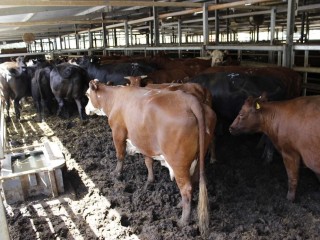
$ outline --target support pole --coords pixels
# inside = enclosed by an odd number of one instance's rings
[[[75,29],[75,37],[76,49],[79,49],[79,35],[77,29],[77,25],[76,24],[74,25]]]
[[[293,58],[292,60],[293,52],[293,42],[294,24],[295,5],[296,4],[295,0],[288,0],[287,17],[287,26],[286,45],[287,50],[286,55],[287,53],[286,59],[285,66],[291,68],[293,64]]]
[[[154,19],[153,22],[154,38],[154,46],[159,46],[159,25],[158,12],[157,8],[153,6],[153,15]]]
[[[276,14],[276,8],[272,8],[271,10],[270,17],[270,45],[273,45],[274,43],[275,30]],[[268,61],[269,63],[273,63],[273,59],[274,53],[273,51],[269,51]]]
[[[208,18],[208,7],[207,3],[204,3],[203,6],[203,45],[207,46],[209,43],[209,35]]]
[[[219,43],[219,34],[220,36],[219,27],[219,14],[218,10],[215,10],[215,42],[217,46]],[[219,0],[214,1],[217,3],[215,4],[219,4]]]

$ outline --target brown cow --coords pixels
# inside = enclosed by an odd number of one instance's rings
[[[153,89],[165,89],[170,91],[174,91],[179,90],[189,93],[197,97],[200,102],[206,104],[211,107],[212,103],[212,96],[209,90],[196,83],[168,83],[156,84],[148,83],[144,82],[144,79],[148,77],[146,75],[144,76],[129,76],[124,78],[128,80],[130,86],[142,87],[145,86],[146,88]]]
[[[163,89],[167,90],[172,91],[180,90],[193,95],[194,96],[202,103],[206,104],[212,108],[212,96],[210,91],[206,88],[196,83],[170,83],[154,84],[150,83],[146,84],[147,83],[143,80],[148,77],[146,75],[142,76],[129,76],[124,78],[128,80],[130,86],[142,87],[144,86],[148,89]],[[210,163],[214,163],[216,160],[215,148],[215,144],[214,140],[213,140],[209,148],[210,156]]]
[[[313,171],[319,176],[320,172],[320,157],[319,153],[320,137],[319,117],[320,113],[320,96],[313,96],[301,97],[290,100],[275,102],[266,102],[266,98],[264,94],[262,97],[258,98],[249,97],[244,104],[239,114],[229,128],[230,133],[234,135],[244,133],[263,132],[268,136],[281,154],[285,165],[288,177],[288,188],[287,199],[293,201],[295,198],[299,175],[299,170],[301,159],[305,165]]]
[[[199,187],[200,185],[198,210],[199,220],[199,227],[202,234],[206,235],[209,221],[208,216],[208,203],[204,167],[204,160],[205,154],[212,139],[216,122],[216,118],[215,114],[209,106],[202,104],[193,96],[182,91],[172,91],[148,89],[137,87],[115,86],[107,86],[101,83],[96,80],[92,80],[89,85],[88,94],[89,100],[86,110],[86,114],[92,114],[93,111],[101,111],[106,114],[111,128],[118,161],[115,171],[117,175],[122,171],[126,148],[129,154],[142,153],[145,157],[145,161],[148,171],[148,181],[154,181],[153,168],[152,170],[153,159],[160,160],[162,165],[166,166],[169,170],[171,179],[175,178],[182,197],[182,216],[180,222],[182,226],[188,223],[190,215],[192,194],[193,188],[192,184],[194,180],[200,176]]]

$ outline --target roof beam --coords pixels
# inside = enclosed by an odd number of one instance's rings
[[[153,7],[151,6],[160,7],[200,7],[203,5],[200,3],[195,3],[187,1],[185,2],[164,2],[142,1],[125,1],[117,0],[119,1],[105,0],[96,1],[94,0],[91,1],[87,0],[61,1],[58,0],[56,1],[30,0],[0,0],[0,6],[6,5],[7,6],[45,6],[86,6],[90,7],[95,6],[114,6],[121,7],[128,6],[126,7],[138,6]]]
[[[24,27],[35,26],[54,25],[60,25],[79,24],[95,24],[110,23],[114,23],[125,22],[121,20],[109,20],[107,19],[105,20],[60,20],[41,21],[37,21],[19,22],[0,22],[0,26],[5,26]]]
[[[234,2],[219,4],[208,5],[208,11],[231,8],[243,6],[248,5],[257,4],[255,3],[271,2],[271,0],[241,0],[243,1],[238,1]],[[203,9],[202,7],[198,8],[192,9],[187,10],[169,13],[164,14],[160,14],[159,17],[161,19],[169,17],[185,15],[192,14],[196,12],[200,12],[204,10]],[[276,2],[282,2],[282,0],[276,0]]]

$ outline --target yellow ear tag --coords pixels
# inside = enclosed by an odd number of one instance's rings
[[[257,110],[261,108],[259,104],[260,103],[256,103],[256,108]]]

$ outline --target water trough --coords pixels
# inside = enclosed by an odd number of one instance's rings
[[[46,142],[36,147],[32,146],[23,148],[23,151],[16,153],[6,154],[2,163],[0,179],[2,188],[4,194],[4,198],[8,204],[12,204],[25,201],[29,197],[43,195],[56,197],[60,193],[64,193],[64,187],[61,168],[65,165],[65,159],[58,145],[53,142]],[[29,148],[35,148],[32,150]]]

